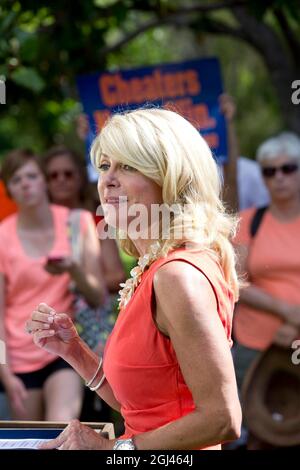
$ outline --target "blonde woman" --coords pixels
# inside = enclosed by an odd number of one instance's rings
[[[95,140],[92,149],[92,158],[100,173],[98,188],[106,222],[116,229],[127,252],[139,258],[138,265],[121,291],[119,317],[107,343],[103,360],[94,355],[77,335],[69,317],[42,302],[28,320],[27,327],[37,345],[62,357],[83,377],[89,387],[123,415],[125,422],[125,434],[116,440],[107,440],[77,421],[72,421],[59,437],[47,444],[43,448],[78,449],[220,449],[222,442],[237,438],[240,432],[241,414],[230,350],[233,305],[238,296],[238,285],[234,263],[234,255],[229,239],[236,224],[225,213],[219,198],[220,186],[215,162],[207,145],[195,128],[182,117],[171,111],[155,109],[140,110],[112,116]],[[162,205],[165,209],[155,217],[155,210]],[[165,216],[169,216],[169,223],[165,224]]]

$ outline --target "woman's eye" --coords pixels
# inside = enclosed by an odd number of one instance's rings
[[[98,166],[99,171],[107,171],[109,168],[109,164],[105,163],[103,163]]]
[[[127,171],[136,171],[136,168],[133,167],[129,165],[124,164],[122,165],[122,169],[123,169]]]
[[[14,185],[19,183],[20,182],[20,178],[18,177],[13,177],[10,181],[10,183]]]
[[[35,179],[39,176],[38,175],[37,173],[32,173],[28,174],[28,179],[34,180]]]

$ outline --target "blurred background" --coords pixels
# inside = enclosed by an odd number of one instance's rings
[[[269,205],[269,196],[258,191],[263,184],[259,165],[252,179],[253,167],[245,166],[244,173],[237,168],[238,157],[243,156],[254,159],[259,145],[268,138],[285,131],[283,138],[293,143],[299,160],[300,105],[300,0],[88,0],[73,2],[66,0],[0,0],[0,79],[6,84],[6,104],[0,104],[0,168],[6,154],[13,149],[28,148],[41,155],[54,145],[78,152],[84,164],[86,129],[80,118],[84,118],[76,81],[79,76],[106,71],[114,71],[214,57],[221,63],[224,92],[234,100],[226,102],[223,111],[228,124],[229,164],[224,168],[225,186],[225,200],[232,211]],[[117,295],[119,283],[128,277],[135,260],[114,246],[114,261],[109,251],[104,249],[107,259],[106,281],[113,300]],[[113,420],[118,435],[122,432],[122,422],[118,414],[111,414],[90,396],[85,398],[81,418],[88,420]],[[298,254],[300,223],[290,237],[296,249],[290,249],[297,294],[296,299],[297,332],[299,336],[300,313],[299,282],[300,261],[295,270],[294,253]],[[271,181],[278,169],[283,178],[293,177],[300,167],[300,162],[291,166],[288,157],[280,167],[271,169],[265,182]],[[6,200],[4,209],[4,189],[0,185],[0,221],[17,209],[12,201]],[[287,274],[281,268],[286,259],[285,250],[273,249],[282,280]],[[7,403],[1,404],[5,397],[3,391],[0,396],[0,420],[8,411]],[[286,444],[300,446],[300,416],[298,415],[297,439]],[[298,186],[292,195],[300,211]],[[91,212],[95,213],[97,203],[93,192]],[[282,152],[278,147],[273,158],[282,157]],[[112,302],[110,309],[116,317],[118,311]],[[284,259],[277,261],[276,257],[282,250]],[[298,390],[296,407],[300,410]],[[237,193],[238,187],[249,194]],[[245,448],[245,439],[238,447]],[[232,128],[233,116],[235,123],[234,134]],[[271,204],[275,199],[271,193]]]
[[[0,105],[0,157],[11,148],[26,146],[42,153],[48,145],[55,143],[80,148],[82,144],[75,131],[74,119],[82,111],[76,86],[76,77],[81,74],[162,63],[216,56],[221,62],[225,91],[234,97],[237,105],[237,127],[241,154],[252,158],[259,142],[283,129],[300,132],[300,107],[291,104],[291,83],[300,76],[299,64],[300,50],[300,9],[297,0],[246,0],[242,1],[164,0],[87,0],[80,2],[72,2],[65,0],[24,0],[20,1],[0,0],[0,75],[6,79],[7,105]]]

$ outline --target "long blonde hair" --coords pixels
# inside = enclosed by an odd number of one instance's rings
[[[231,215],[227,214],[220,198],[221,190],[221,183],[217,167],[207,144],[195,127],[177,113],[168,110],[154,108],[150,109],[142,109],[114,115],[110,118],[94,141],[91,151],[92,162],[97,167],[103,153],[124,164],[130,165],[162,187],[162,198],[165,205],[176,205],[179,209],[171,220],[170,236],[166,239],[160,238],[161,256],[165,256],[172,248],[191,242],[200,243],[203,248],[216,254],[223,269],[225,278],[238,299],[238,282],[235,266],[235,255],[230,240],[236,229],[236,219]],[[128,253],[136,257],[139,255],[132,241],[128,238],[120,241],[121,247]],[[182,233],[181,240],[173,235]]]

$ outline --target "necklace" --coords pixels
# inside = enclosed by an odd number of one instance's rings
[[[137,287],[141,281],[142,275],[146,268],[150,266],[158,257],[160,246],[159,242],[156,242],[150,246],[149,250],[146,254],[139,258],[137,265],[130,272],[131,277],[124,282],[119,285],[123,288],[119,291],[120,296],[118,300],[120,309],[124,308],[128,303]]]

